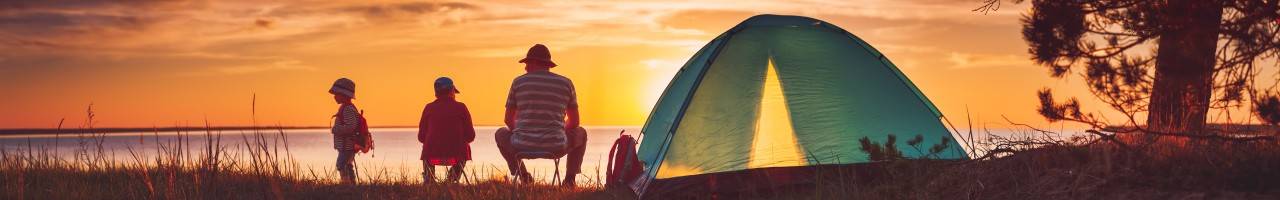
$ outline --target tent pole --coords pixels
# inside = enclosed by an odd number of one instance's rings
[[[675,130],[679,127],[680,123],[683,118],[686,111],[707,72],[711,67],[715,60],[720,54],[732,36],[742,29],[742,25],[746,23],[745,21],[724,33],[723,38],[713,51],[711,56],[707,58],[707,61],[695,80],[692,87],[689,92],[673,122],[673,124],[667,132],[668,136],[662,147],[657,160],[655,161],[654,180],[647,181],[641,186],[640,199],[643,199],[643,191],[647,189],[650,183],[655,182],[657,173],[661,170],[661,163],[665,156],[669,150],[669,145],[673,139]]]
[[[970,158],[973,158],[973,149],[972,140],[968,138],[965,138],[963,134],[960,134],[960,133],[956,127],[952,124],[946,116],[940,116],[943,120],[952,129],[952,133],[956,136],[965,141],[965,142],[969,147],[969,152],[964,153]]]

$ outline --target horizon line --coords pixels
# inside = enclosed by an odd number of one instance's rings
[[[0,128],[0,135],[16,135],[39,134],[75,134],[98,133],[146,132],[163,132],[186,131],[224,131],[247,130],[267,130],[278,129],[282,130],[317,129],[330,128],[330,126],[171,126],[167,127],[118,127],[96,128]],[[370,126],[371,129],[400,128],[416,128],[419,126],[413,125],[385,125],[383,126]],[[580,125],[584,127],[628,127],[643,126],[642,125]],[[477,124],[473,126],[504,126],[495,124]]]

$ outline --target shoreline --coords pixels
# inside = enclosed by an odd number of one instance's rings
[[[30,135],[53,134],[71,134],[112,133],[126,133],[149,132],[179,132],[202,131],[232,131],[255,130],[278,130],[321,129],[328,129],[328,126],[301,126],[279,127],[257,126],[227,126],[225,127],[166,127],[144,128],[98,128],[86,129],[82,128],[72,129],[0,129],[0,136],[13,135]],[[370,127],[371,129],[378,128],[416,128],[413,126],[379,126],[375,127]]]
[[[331,127],[325,126],[239,126],[206,127],[179,126],[181,127],[163,127],[141,128],[136,127],[128,128],[98,128],[86,129],[82,128],[70,129],[30,128],[8,129],[0,129],[0,136],[42,135],[53,134],[95,134],[116,133],[181,132],[212,131],[240,131],[263,130],[293,130],[316,129],[328,129]],[[617,128],[621,127],[634,128],[642,127],[642,125],[584,125],[581,127],[590,128]],[[398,125],[396,126],[371,126],[370,129],[388,129],[417,128],[417,126],[408,126]],[[502,125],[475,125],[475,127],[498,127]],[[627,132],[633,134],[635,133]]]

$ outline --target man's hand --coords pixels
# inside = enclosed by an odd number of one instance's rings
[[[510,130],[514,131],[514,127],[516,119],[517,110],[519,110],[515,107],[510,107],[505,110],[504,125],[505,123],[507,129]]]
[[[567,119],[565,125],[565,133],[568,133],[579,127],[580,123],[579,117],[580,119],[578,108],[574,107],[575,108],[570,108],[566,109],[566,115]]]

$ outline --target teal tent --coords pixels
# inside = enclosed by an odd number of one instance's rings
[[[942,159],[965,159],[970,158],[943,125],[940,111],[885,56],[857,37],[842,29],[824,21],[798,16],[761,15],[750,18],[717,37],[702,48],[680,69],[660,97],[643,128],[638,155],[644,166],[645,174],[629,186],[643,197],[695,186],[724,185],[726,181],[715,182],[715,176],[741,174],[770,169],[809,169],[822,166],[868,163],[868,155],[859,150],[859,139],[865,137],[883,143],[891,133],[899,138],[898,148],[907,158],[918,158],[927,154],[904,144],[906,139],[920,135],[927,139],[920,146],[927,148],[941,142],[949,143],[945,152],[931,156]]]

